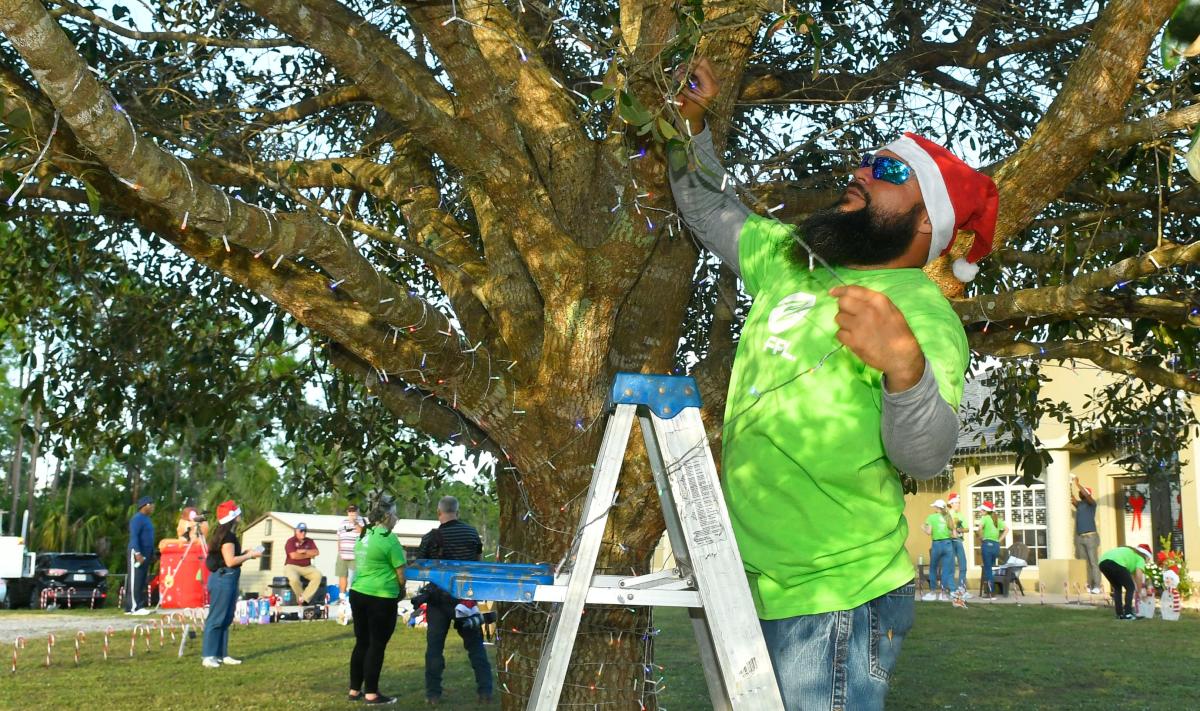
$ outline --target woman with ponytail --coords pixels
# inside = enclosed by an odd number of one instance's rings
[[[362,700],[368,704],[394,704],[398,699],[379,693],[379,679],[386,647],[395,629],[398,613],[397,608],[405,593],[404,567],[406,562],[404,551],[393,532],[397,517],[394,500],[384,493],[374,501],[368,516],[369,525],[363,527],[355,547],[355,562],[356,574],[349,593],[356,642],[350,660],[350,686],[348,697],[350,701]]]
[[[1000,542],[1007,534],[1006,525],[995,510],[992,501],[985,501],[977,510],[981,515],[975,529],[976,533],[981,536],[982,579],[985,597],[990,599],[993,595],[994,575],[993,569],[1000,551]]]
[[[247,560],[260,557],[263,549],[258,548],[242,553],[241,545],[235,533],[235,527],[243,512],[234,500],[228,500],[218,505],[216,512],[218,524],[209,534],[206,566],[210,572],[207,588],[209,593],[209,613],[206,620],[202,645],[202,665],[207,668],[241,664],[241,661],[228,655],[229,628],[233,620],[238,593],[238,586],[242,564]]]

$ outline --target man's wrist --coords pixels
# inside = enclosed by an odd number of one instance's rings
[[[893,394],[907,391],[919,383],[925,371],[926,363],[924,356],[918,348],[914,356],[897,361],[894,367],[884,370],[884,384],[888,393]]]

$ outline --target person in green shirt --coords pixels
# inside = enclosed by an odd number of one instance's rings
[[[355,637],[355,643],[350,660],[350,687],[348,698],[352,701],[363,699],[369,704],[394,704],[397,698],[380,694],[378,685],[386,647],[395,629],[398,613],[398,604],[405,594],[404,568],[406,560],[403,548],[393,532],[397,517],[394,501],[388,494],[379,495],[367,519],[372,524],[363,528],[355,545],[355,575],[349,594]]]
[[[1106,551],[1099,559],[1099,568],[1102,574],[1109,582],[1117,619],[1122,620],[1133,620],[1137,618],[1133,608],[1136,590],[1138,600],[1147,595],[1146,582],[1144,573],[1147,561],[1153,560],[1153,551],[1147,544],[1140,544],[1136,547],[1122,546]]]
[[[954,594],[961,598],[966,599],[972,597],[966,586],[967,560],[963,537],[967,530],[965,515],[960,511],[960,499],[957,492],[952,492],[946,499],[949,512],[955,523],[951,533],[951,539],[956,570],[955,575],[956,586]]]
[[[982,574],[984,597],[989,598],[993,597],[994,577],[994,567],[1000,551],[1000,542],[1007,534],[1006,525],[995,510],[993,502],[985,500],[976,510],[981,514],[975,529],[976,534],[980,536],[981,542]]]
[[[956,522],[949,511],[945,500],[938,498],[931,506],[937,510],[928,516],[921,529],[931,537],[930,566],[928,573],[930,591],[923,596],[923,600],[949,600],[954,581],[954,564],[953,532]]]
[[[908,533],[900,472],[926,479],[942,472],[954,450],[968,349],[961,322],[937,285],[920,269],[947,251],[960,228],[975,231],[974,243],[955,273],[965,280],[990,247],[998,200],[994,183],[936,144],[909,133],[863,158],[838,202],[795,225],[752,214],[740,201],[717,156],[705,120],[706,107],[719,93],[718,81],[702,59],[682,78],[677,107],[691,138],[685,161],[672,160],[670,180],[675,202],[691,233],[739,277],[753,301],[741,331],[724,416],[722,489],[772,664],[787,709],[882,708],[891,671],[913,617],[913,566],[905,547]]]

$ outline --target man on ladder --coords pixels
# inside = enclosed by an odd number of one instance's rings
[[[865,159],[836,205],[811,216],[798,228],[752,214],[740,203],[718,160],[704,122],[705,108],[718,93],[718,84],[706,62],[700,60],[677,103],[693,139],[688,168],[671,172],[675,200],[692,233],[741,277],[754,302],[741,333],[724,419],[722,488],[784,704],[789,709],[880,709],[902,641],[913,620],[914,570],[904,547],[908,532],[899,470],[922,479],[941,473],[955,447],[968,344],[960,322],[939,289],[919,268],[946,251],[961,227],[977,233],[968,258],[973,263],[989,251],[998,201],[994,183],[935,144],[909,134]],[[975,265],[963,261],[954,271],[967,281]]]

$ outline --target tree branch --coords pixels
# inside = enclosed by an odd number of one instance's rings
[[[1088,309],[1088,299],[1094,297],[1096,292],[1115,286],[1123,286],[1141,278],[1176,265],[1200,263],[1200,241],[1187,245],[1167,243],[1144,254],[1123,260],[1106,268],[1079,276],[1068,284],[1059,287],[1024,289],[997,295],[982,295],[967,299],[956,299],[951,303],[964,324],[990,322],[1001,323],[1017,319],[1038,318],[1049,316],[1068,316]]]
[[[22,55],[47,96],[51,98],[81,145],[99,159],[116,177],[137,190],[140,199],[165,212],[182,227],[190,216],[190,228],[209,234],[211,240],[221,235],[260,254],[270,253],[277,268],[288,254],[309,258],[331,275],[333,287],[346,282],[363,311],[394,327],[404,326],[405,348],[382,351],[359,342],[360,354],[382,371],[411,362],[412,352],[440,352],[437,366],[438,384],[430,389],[453,393],[468,405],[485,406],[480,400],[495,387],[477,361],[492,361],[488,348],[476,347],[463,352],[445,317],[379,274],[363,256],[331,226],[304,215],[275,215],[230,198],[195,178],[179,160],[144,139],[140,140],[130,118],[118,108],[110,94],[99,85],[64,33],[37,0],[0,0],[0,29]],[[268,297],[278,302],[291,300],[286,294]],[[396,355],[407,350],[407,357]]]
[[[1100,150],[1112,150],[1125,148],[1159,138],[1173,132],[1191,128],[1200,122],[1200,103],[1161,113],[1138,121],[1109,128],[1100,141]]]
[[[410,385],[380,379],[379,373],[367,363],[339,344],[333,342],[328,349],[329,360],[333,365],[361,383],[370,394],[375,395],[386,408],[406,425],[436,438],[457,443],[472,449],[490,452],[499,460],[503,461],[504,453],[488,434],[454,410]]]
[[[1175,7],[1173,0],[1116,0],[1104,6],[1086,46],[1072,66],[1064,86],[1030,137],[997,172],[995,178],[1000,194],[1000,211],[995,233],[997,246],[1026,225],[1089,166],[1105,131],[1123,119],[1127,103],[1155,35]]]
[[[273,48],[293,46],[292,42],[286,38],[258,39],[228,39],[183,32],[144,32],[133,30],[96,14],[90,10],[68,0],[49,0],[65,9],[68,15],[77,17],[124,37],[135,40],[151,42],[173,42],[193,44],[206,47],[253,48]]]
[[[242,108],[241,112],[254,115],[251,125],[259,127],[273,126],[302,120],[327,109],[358,102],[369,101],[367,93],[358,85],[346,85],[309,97],[284,108],[271,111],[249,108]]]
[[[977,51],[978,42],[968,37],[953,43],[930,43],[917,38],[912,45],[885,59],[865,74],[842,72],[823,74],[814,79],[809,73],[792,71],[784,73],[753,67],[749,69],[741,87],[739,101],[747,103],[842,103],[863,101],[892,86],[898,81],[909,76],[922,76],[941,67],[951,66],[969,69],[980,69],[1003,57],[1049,49],[1066,41],[1085,36],[1093,30],[1094,20],[1059,31],[1051,31],[1041,36],[994,47],[985,52]]]
[[[971,348],[981,354],[1000,358],[1021,357],[1060,361],[1075,358],[1085,359],[1110,372],[1134,377],[1167,388],[1200,394],[1200,382],[1184,374],[1174,372],[1149,363],[1143,362],[1114,353],[1096,342],[1084,341],[1069,341],[1053,344],[1040,344],[1035,342],[1002,340],[1000,335],[993,337],[976,333],[969,336]]]

